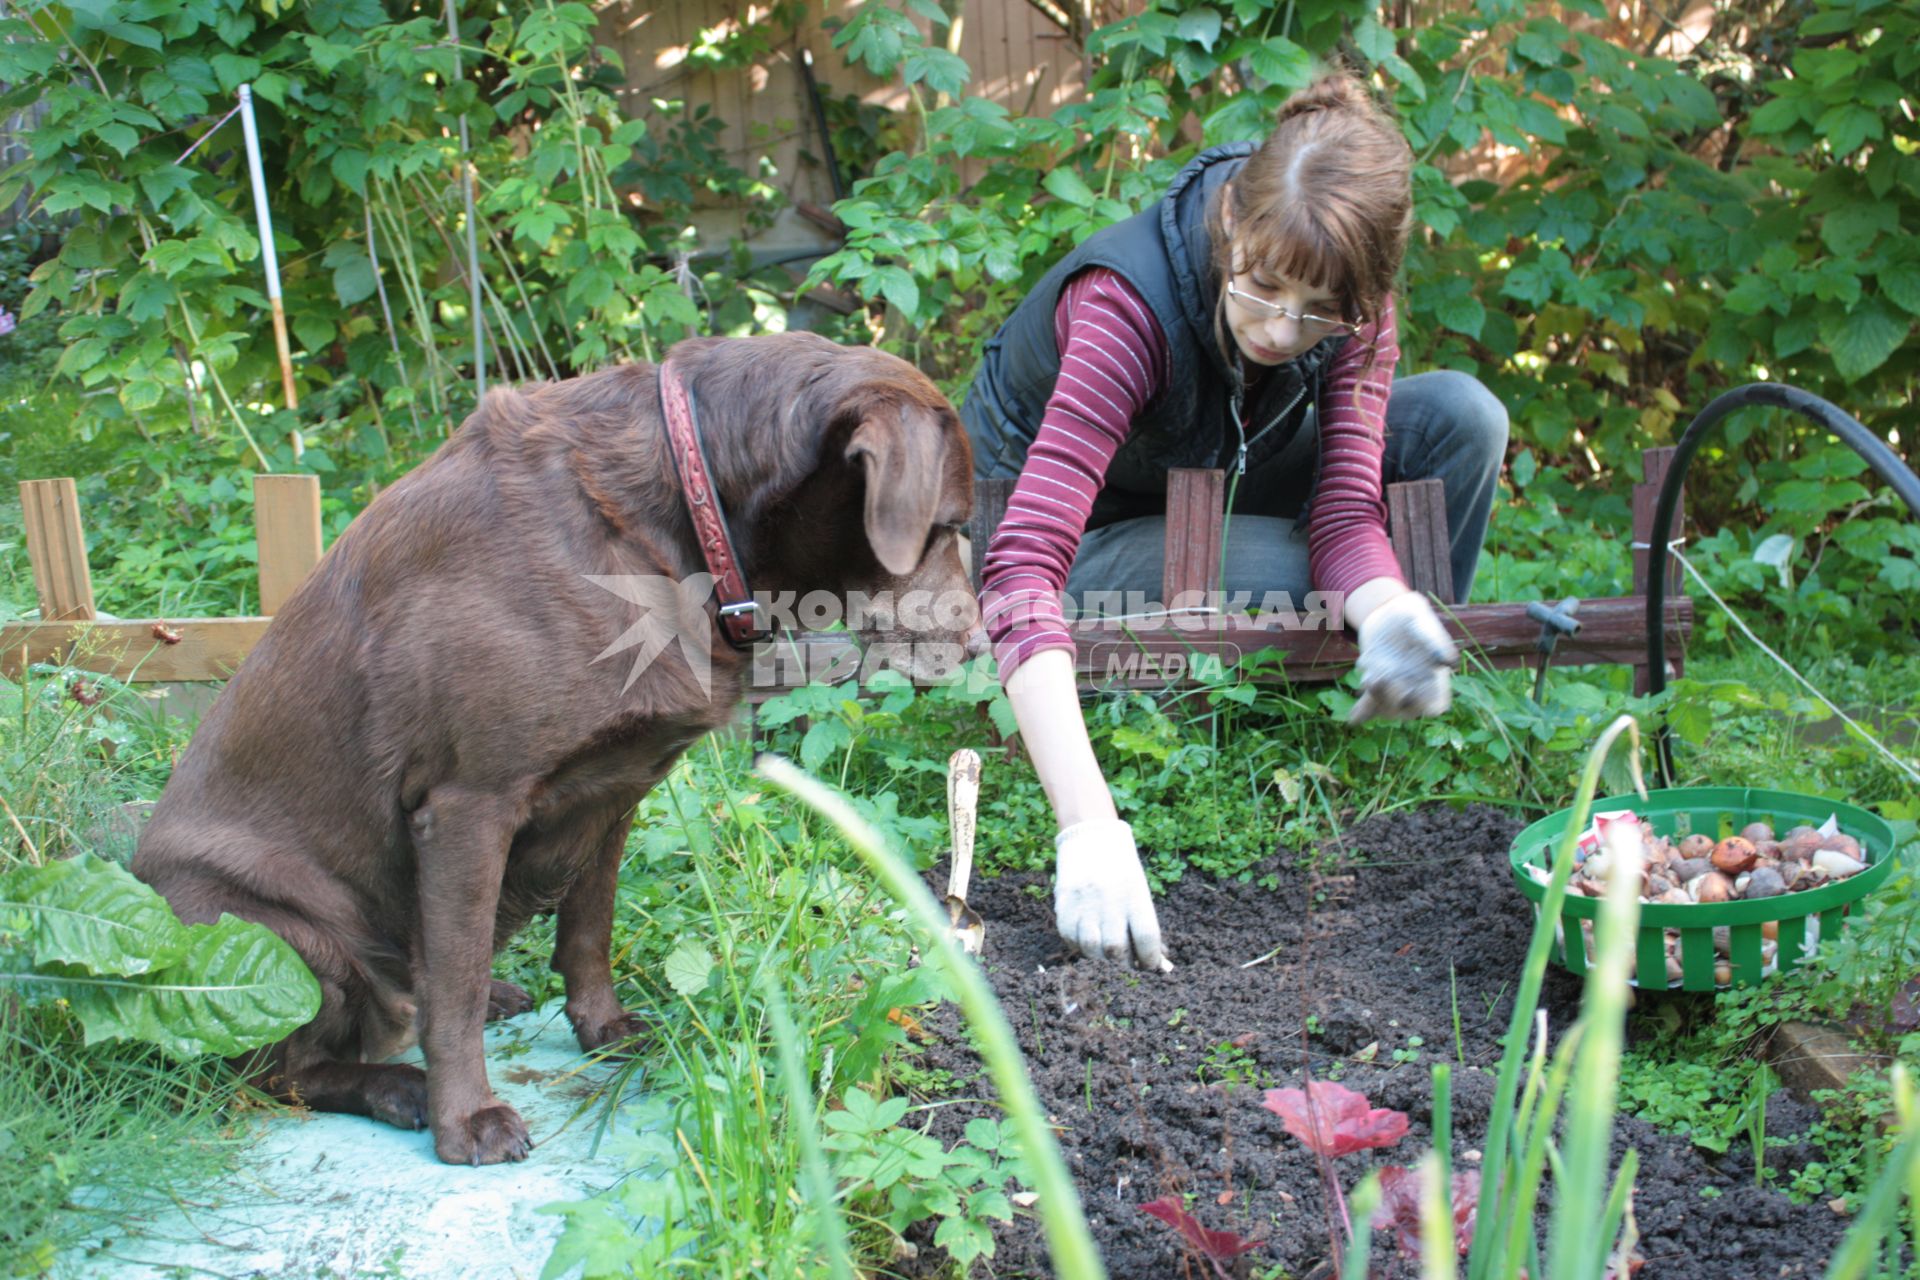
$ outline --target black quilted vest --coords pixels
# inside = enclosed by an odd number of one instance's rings
[[[1170,383],[1136,415],[1128,437],[1112,461],[1089,527],[1163,510],[1167,470],[1178,467],[1234,468],[1241,441],[1231,413],[1238,373],[1214,338],[1214,322],[1221,284],[1213,277],[1206,211],[1223,183],[1237,172],[1255,144],[1235,142],[1202,152],[1180,172],[1159,204],[1093,235],[1052,268],[987,344],[961,415],[972,439],[976,474],[983,478],[1019,474],[1061,368],[1054,319],[1061,292],[1074,274],[1099,265],[1123,276],[1148,304],[1168,342]],[[1323,372],[1347,339],[1336,335],[1262,377],[1246,395],[1241,412],[1252,467],[1291,444],[1319,393]],[[1317,465],[1288,485],[1299,504],[1306,504]]]

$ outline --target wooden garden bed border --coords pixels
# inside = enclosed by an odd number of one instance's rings
[[[255,476],[255,514],[262,613],[249,617],[101,620],[95,605],[75,484],[71,478],[23,481],[20,487],[28,548],[43,621],[0,625],[0,672],[18,680],[25,663],[62,663],[140,684],[221,680],[232,674],[321,556],[320,495],[316,476]],[[1095,620],[1074,623],[1081,681],[1086,687],[1156,687],[1190,684],[1218,664],[1267,650],[1278,673],[1291,683],[1331,682],[1352,667],[1358,651],[1343,630],[1279,630],[1244,619],[1186,619],[1121,628]],[[1618,663],[1634,667],[1636,693],[1647,689],[1645,599],[1653,506],[1674,450],[1664,448],[1645,451],[1645,478],[1633,491],[1634,595],[1582,600],[1578,612],[1582,630],[1558,643],[1553,664]],[[1176,471],[1169,476],[1165,592],[1167,601],[1202,597],[1217,570],[1223,529],[1223,472]],[[1442,485],[1431,480],[1388,486],[1389,527],[1396,554],[1408,583],[1444,602],[1452,597]],[[1495,668],[1537,665],[1540,624],[1527,617],[1523,602],[1441,607],[1442,616],[1461,645]],[[858,668],[844,634],[804,633],[780,638],[761,658],[752,697],[759,701],[825,670]],[[1673,677],[1679,674],[1694,615],[1675,562],[1668,562],[1666,621]],[[1011,494],[1011,480],[980,483],[971,533],[976,569]]]

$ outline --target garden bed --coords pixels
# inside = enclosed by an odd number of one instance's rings
[[[1177,969],[1159,978],[1104,962],[1068,960],[1056,936],[1044,877],[1010,876],[976,882],[970,899],[987,921],[986,971],[1019,1035],[1042,1101],[1056,1126],[1098,1244],[1115,1279],[1182,1276],[1180,1237],[1139,1207],[1164,1195],[1184,1195],[1202,1225],[1266,1241],[1241,1260],[1237,1275],[1306,1277],[1328,1258],[1328,1238],[1313,1158],[1260,1103],[1262,1089],[1300,1085],[1302,1064],[1412,1118],[1408,1136],[1391,1151],[1363,1152],[1335,1163],[1349,1188],[1372,1165],[1414,1165],[1430,1141],[1432,1063],[1453,1060],[1455,1166],[1474,1168],[1494,1089],[1493,1073],[1532,926],[1527,904],[1509,882],[1505,854],[1519,824],[1496,810],[1393,815],[1358,826],[1310,872],[1276,857],[1255,874],[1277,878],[1278,889],[1188,877],[1161,895],[1159,913]],[[1849,1222],[1824,1203],[1802,1206],[1754,1184],[1751,1157],[1738,1145],[1722,1158],[1625,1116],[1616,1126],[1615,1159],[1629,1145],[1641,1153],[1635,1208],[1646,1280],[1738,1280],[1819,1274]],[[952,1072],[964,1100],[992,1093],[950,1007],[932,1017],[922,1067]],[[997,1276],[1051,1275],[1038,1218],[1026,1215],[998,1229],[993,1269]],[[1579,982],[1550,970],[1541,1003],[1556,1034],[1575,1020]],[[950,1143],[987,1105],[967,1100],[933,1110],[933,1133]],[[1768,1131],[1783,1137],[1801,1130],[1814,1113],[1782,1092],[1768,1108]],[[1411,1263],[1390,1266],[1392,1232],[1376,1233],[1376,1275],[1415,1275]],[[935,1275],[945,1258],[920,1238],[917,1274]],[[1775,1169],[1812,1158],[1791,1146],[1768,1152]],[[1196,1258],[1191,1275],[1210,1274]]]

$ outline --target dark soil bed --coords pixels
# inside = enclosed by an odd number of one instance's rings
[[[1203,1225],[1267,1241],[1239,1263],[1238,1276],[1308,1276],[1330,1252],[1313,1158],[1260,1103],[1263,1088],[1300,1086],[1303,1064],[1411,1117],[1411,1130],[1397,1147],[1344,1157],[1335,1165],[1346,1188],[1378,1164],[1414,1165],[1430,1143],[1432,1063],[1455,1056],[1455,991],[1465,1067],[1454,1066],[1454,1163],[1474,1167],[1494,1090],[1494,1071],[1528,941],[1531,915],[1506,873],[1505,853],[1519,824],[1493,809],[1398,814],[1355,827],[1319,873],[1277,859],[1260,872],[1278,877],[1278,890],[1190,876],[1161,896],[1158,914],[1178,968],[1166,976],[1147,976],[1105,961],[1070,960],[1056,936],[1044,877],[976,879],[970,898],[987,922],[986,969],[1019,1036],[1042,1101],[1058,1130],[1097,1242],[1115,1280],[1211,1275],[1168,1228],[1138,1207],[1165,1194],[1185,1194]],[[1617,1126],[1615,1156],[1632,1145],[1641,1156],[1635,1207],[1647,1280],[1733,1280],[1819,1275],[1848,1222],[1822,1203],[1804,1207],[1753,1185],[1749,1156],[1715,1157],[1626,1116]],[[922,1066],[952,1071],[965,1098],[992,1094],[951,1007],[935,1016]],[[998,1230],[990,1275],[1051,1275],[1039,1218],[1025,1214]],[[1577,1015],[1578,982],[1551,969],[1542,1000],[1552,1028],[1563,1031]],[[1782,1093],[1767,1110],[1770,1131],[1787,1135],[1804,1128],[1811,1112]],[[932,1131],[952,1143],[980,1104],[936,1107]],[[1413,1276],[1416,1266],[1393,1260],[1390,1232],[1378,1232],[1374,1275]],[[910,1269],[932,1276],[947,1262],[927,1234]],[[1776,1167],[1792,1164],[1794,1150],[1770,1152]]]

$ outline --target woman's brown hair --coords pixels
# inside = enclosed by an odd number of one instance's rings
[[[1242,167],[1230,185],[1232,236],[1226,234],[1225,199],[1216,199],[1207,213],[1216,279],[1225,282],[1234,272],[1233,247],[1242,248],[1241,271],[1259,269],[1333,294],[1345,318],[1365,325],[1379,322],[1400,267],[1411,226],[1411,150],[1391,119],[1353,75],[1336,69],[1288,99],[1280,109],[1275,128]],[[1216,321],[1217,335],[1232,349],[1222,322]]]

